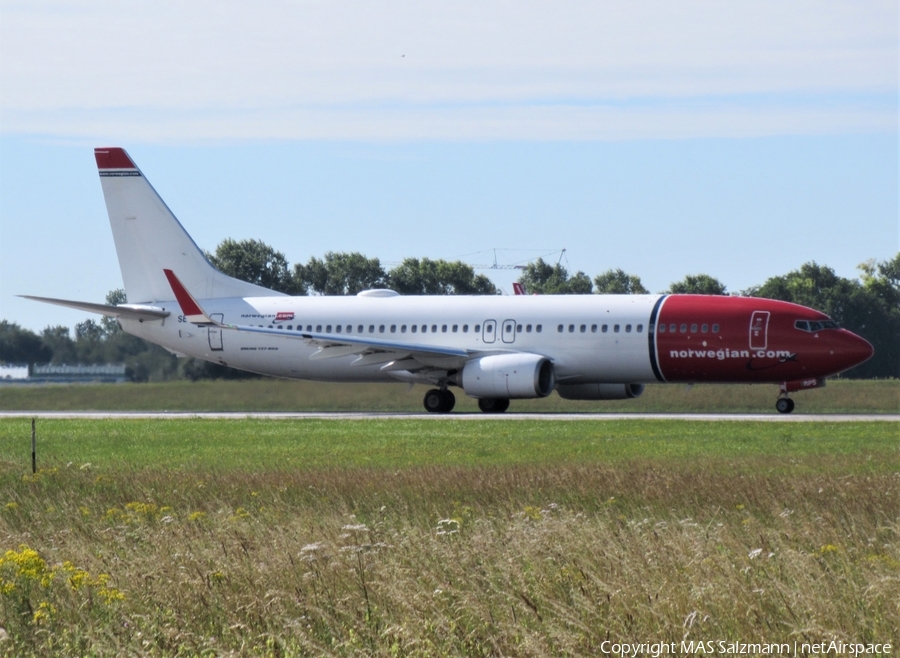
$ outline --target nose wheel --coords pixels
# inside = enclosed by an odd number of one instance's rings
[[[449,413],[455,407],[455,397],[450,390],[431,389],[425,394],[423,402],[425,409],[431,413]]]
[[[793,400],[789,398],[785,397],[780,397],[776,402],[776,409],[779,413],[786,414],[791,413],[794,409],[795,405]]]

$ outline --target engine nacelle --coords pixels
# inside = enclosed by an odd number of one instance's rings
[[[642,394],[645,388],[643,384],[579,384],[575,385],[558,385],[557,390],[561,398],[569,400],[613,400],[637,398]]]
[[[461,373],[461,385],[468,396],[478,398],[491,398],[514,399],[546,397],[554,390],[555,378],[552,361],[539,355],[523,353],[487,356],[467,362]]]

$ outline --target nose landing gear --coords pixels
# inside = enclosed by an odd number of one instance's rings
[[[787,397],[780,397],[776,402],[776,410],[780,413],[786,414],[791,413],[794,409],[795,405],[793,400]]]
[[[455,407],[455,396],[451,391],[444,389],[431,389],[425,394],[423,402],[425,408],[428,412],[435,413],[449,413]]]

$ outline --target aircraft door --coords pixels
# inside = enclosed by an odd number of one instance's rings
[[[508,319],[503,322],[501,336],[503,343],[512,343],[515,341],[516,331],[516,324],[515,320]]]
[[[217,326],[208,326],[208,340],[210,349],[214,351],[223,351],[223,341],[221,328]],[[216,322],[222,323],[224,319],[224,315],[220,313],[216,314],[211,314],[209,318]]]
[[[767,346],[767,330],[770,314],[768,311],[755,311],[751,314],[749,344],[751,349],[765,350]]]
[[[488,343],[493,343],[496,338],[496,324],[497,324],[495,320],[486,320],[483,324],[483,342]]]

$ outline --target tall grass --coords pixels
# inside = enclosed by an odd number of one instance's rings
[[[753,432],[775,434],[765,450],[740,450],[752,432],[720,428],[725,448],[719,450],[687,426],[669,425],[675,446],[696,437],[702,448],[672,456],[669,443],[642,424],[578,424],[586,446],[600,433],[634,444],[625,452],[568,460],[516,461],[512,452],[482,463],[478,457],[438,462],[453,435],[431,437],[405,466],[363,465],[340,446],[356,445],[350,434],[373,431],[362,423],[334,423],[332,463],[291,468],[230,455],[254,434],[218,432],[220,459],[203,449],[195,462],[156,466],[140,452],[124,460],[97,448],[95,463],[70,458],[91,436],[71,431],[35,477],[10,448],[7,431],[0,454],[0,535],[5,553],[0,570],[0,624],[7,635],[0,648],[5,655],[209,655],[594,656],[605,639],[634,642],[730,639],[751,642],[846,640],[880,642],[897,640],[900,619],[900,457],[889,422],[840,430],[850,449],[841,451],[827,424],[818,425],[819,450],[797,448],[815,441],[812,435],[779,436],[781,428],[760,424]],[[96,424],[94,440],[128,442],[139,423]],[[198,433],[198,448],[217,440],[216,435]],[[489,422],[480,440],[499,442]],[[546,422],[540,430],[552,441],[555,426]],[[170,443],[163,439],[156,445],[161,461]],[[312,446],[296,445],[300,457]],[[378,429],[390,437],[390,423]]]

